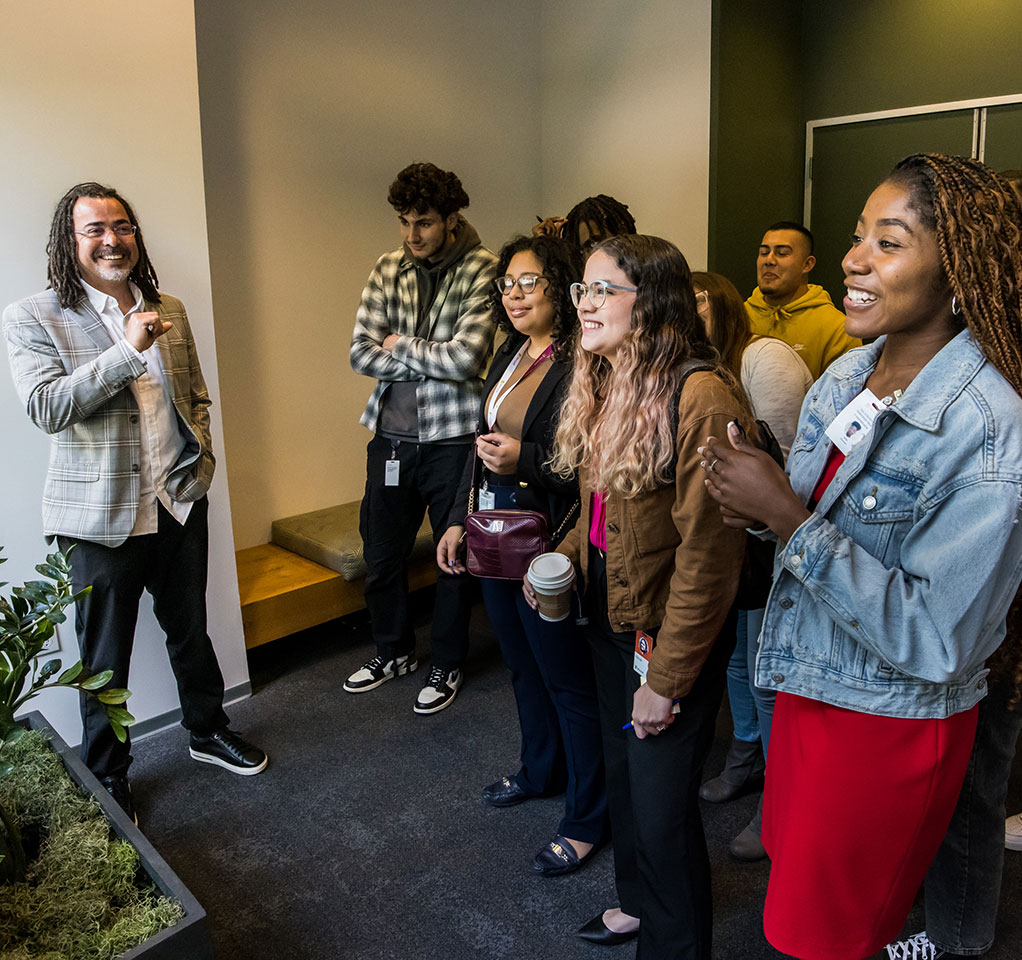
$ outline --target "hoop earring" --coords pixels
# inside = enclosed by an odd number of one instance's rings
[[[961,314],[961,310],[958,305],[957,296],[953,294],[952,305],[952,315],[957,316]]]

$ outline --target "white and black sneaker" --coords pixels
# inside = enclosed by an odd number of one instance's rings
[[[889,960],[936,960],[946,955],[944,951],[931,942],[924,931],[914,935],[907,940],[891,943],[886,948]]]
[[[197,761],[216,765],[233,773],[245,776],[260,774],[266,768],[268,761],[266,753],[225,726],[205,737],[191,733],[189,751],[191,758]]]
[[[450,670],[435,666],[431,670],[425,686],[421,690],[414,707],[414,712],[418,714],[430,714],[438,712],[446,708],[454,699],[463,681],[463,675],[461,669],[457,668]]]
[[[418,664],[413,653],[395,658],[384,660],[382,656],[377,656],[368,661],[364,665],[349,676],[342,686],[345,691],[351,693],[361,693],[375,689],[388,680],[398,676],[413,672],[417,669]]]

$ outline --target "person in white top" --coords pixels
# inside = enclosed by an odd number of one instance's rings
[[[152,594],[154,611],[163,630],[180,695],[183,725],[190,731],[190,757],[245,775],[260,773],[267,764],[266,754],[230,730],[223,708],[224,682],[206,627],[207,492],[214,470],[208,410],[210,404],[184,307],[178,299],[161,293],[131,206],[113,189],[90,181],[71,188],[56,206],[47,247],[49,289],[6,307],[2,322],[16,389],[31,420],[53,440],[43,499],[43,533],[71,555],[73,590],[93,589],[76,604],[76,632],[83,662],[94,672],[113,670],[112,686],[126,688],[138,609],[143,589]],[[82,696],[82,759],[131,817],[135,815],[126,773],[131,762],[130,743],[118,741],[100,703]]]
[[[757,420],[765,421],[775,435],[786,459],[795,434],[802,402],[814,378],[797,352],[783,340],[754,335],[741,297],[731,281],[718,274],[695,272],[692,276],[698,310],[705,323],[710,340],[734,374],[738,376]],[[764,608],[739,609],[736,649],[727,669],[727,687],[735,730],[722,773],[701,786],[700,797],[711,802],[726,802],[762,785],[774,695],[754,686],[751,680]],[[730,851],[738,860],[755,861],[767,856],[760,841],[761,804],[751,823],[731,842]]]

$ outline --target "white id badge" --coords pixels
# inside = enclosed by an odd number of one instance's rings
[[[385,486],[390,487],[394,487],[399,486],[400,461],[396,459],[388,459],[385,465]]]
[[[880,400],[868,389],[864,389],[861,393],[851,400],[845,408],[839,412],[825,432],[841,453],[847,456],[860,443],[867,438],[879,413],[891,402],[889,398],[884,401]]]
[[[481,488],[479,494],[479,509],[484,510],[491,510],[495,508],[495,494],[491,491],[485,488]]]

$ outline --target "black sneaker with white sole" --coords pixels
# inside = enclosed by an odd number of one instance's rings
[[[189,752],[191,757],[197,761],[214,764],[239,775],[248,776],[260,773],[267,767],[268,759],[265,752],[244,740],[241,736],[224,727],[205,737],[191,734]]]
[[[446,708],[454,699],[463,681],[463,672],[458,668],[447,670],[441,667],[434,666],[431,670],[425,686],[421,690],[414,707],[414,712],[418,714],[430,714],[438,712]]]
[[[377,656],[368,661],[361,667],[349,676],[342,686],[345,691],[351,693],[360,693],[373,690],[392,678],[413,672],[419,667],[413,653],[408,655],[387,659]]]

